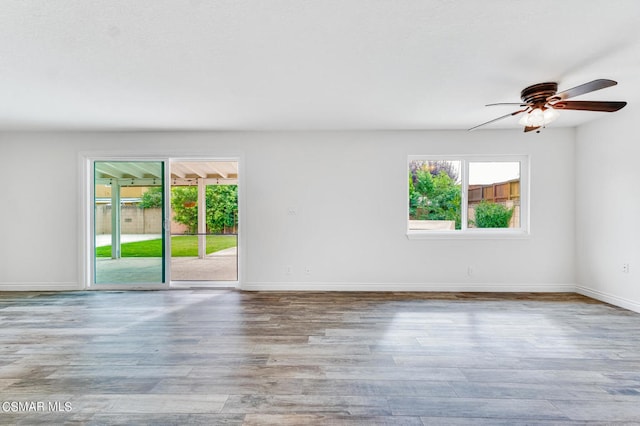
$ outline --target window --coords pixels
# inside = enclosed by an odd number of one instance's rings
[[[456,156],[441,157],[431,156],[410,156],[408,164],[408,234],[410,238],[462,235],[491,236],[520,236],[528,234],[528,158],[524,156]]]

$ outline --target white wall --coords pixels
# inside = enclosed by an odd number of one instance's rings
[[[572,291],[575,287],[575,229],[574,168],[575,132],[571,129],[548,129],[540,134],[525,134],[515,131],[336,132],[244,133],[138,133],[0,134],[0,167],[3,177],[0,222],[3,226],[0,244],[0,289],[79,288],[81,284],[82,251],[80,245],[80,152],[135,154],[241,156],[243,211],[242,223],[242,289],[423,290]],[[531,159],[531,238],[520,240],[407,240],[406,235],[406,167],[408,154],[529,154]],[[286,275],[286,265],[294,266],[292,275]],[[467,276],[467,266],[474,267],[474,276]],[[298,213],[294,216],[287,214],[292,207]]]
[[[576,159],[577,245],[577,282],[581,293],[640,312],[640,199],[639,195],[640,171],[637,162],[640,157],[640,145],[638,141],[637,119],[633,115],[633,111],[629,107],[615,114],[577,129]],[[624,263],[631,265],[627,274],[621,270]]]
[[[0,134],[0,289],[65,289],[78,287],[78,265],[79,248],[77,244],[78,222],[78,178],[77,155],[73,145],[63,137],[43,135]]]

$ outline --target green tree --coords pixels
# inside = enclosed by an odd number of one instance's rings
[[[427,170],[421,169],[415,171],[414,176],[409,175],[409,198],[410,218],[422,220],[426,219],[427,209],[429,202],[429,197],[432,196],[434,187],[431,175]]]
[[[158,208],[162,207],[163,203],[163,194],[162,187],[157,186],[155,187],[149,187],[147,191],[143,193],[141,197],[141,201],[137,206],[144,209],[149,208]]]
[[[513,208],[508,208],[502,204],[494,203],[483,200],[475,207],[475,225],[479,228],[508,228],[510,220],[511,220],[514,210]]]
[[[429,209],[428,220],[450,220],[455,221],[456,230],[461,228],[461,191],[459,186],[446,172],[441,170],[438,175],[433,178],[433,189],[432,194],[429,200]]]
[[[459,179],[459,171],[454,162],[446,160],[412,160],[409,165],[410,172],[413,176],[419,170],[428,170],[432,176],[437,176],[443,170],[452,180],[457,182]]]
[[[447,168],[443,167],[437,167],[433,164],[426,162],[411,164],[409,179],[409,204],[410,218],[420,220],[454,220],[456,229],[461,229],[461,190],[460,186]]]
[[[434,196],[434,185],[433,178],[429,170],[424,169],[416,170],[416,179],[415,188],[418,193],[424,197],[428,198]]]
[[[234,232],[237,224],[238,208],[237,189],[237,185],[208,185],[206,188],[206,223],[208,232],[215,233],[223,233]],[[176,187],[172,188],[172,198],[171,203],[174,214],[174,221],[188,226],[188,232],[193,234],[197,233],[198,222],[197,187],[193,186],[187,187]]]
[[[176,222],[186,225],[188,229],[188,233],[193,234],[197,234],[197,220],[198,216],[197,199],[197,187],[193,186],[178,186],[171,189],[171,206],[174,214],[173,219]]]
[[[222,233],[233,232],[237,223],[238,204],[237,193],[237,185],[215,185],[213,186],[207,186],[207,225],[211,233]]]
[[[411,172],[409,172],[408,180],[409,186],[409,214],[410,218],[415,218],[417,213],[417,208],[419,207],[420,199],[420,194],[416,191],[414,183]]]

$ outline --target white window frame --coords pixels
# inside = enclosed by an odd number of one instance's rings
[[[405,176],[411,162],[416,160],[431,161],[459,161],[461,165],[460,173],[461,185],[461,230],[421,230],[409,229],[409,182],[406,178],[405,202],[406,210],[406,234],[408,239],[517,239],[530,237],[530,159],[528,155],[409,155],[406,166]],[[469,162],[520,162],[520,228],[468,228],[468,186]]]

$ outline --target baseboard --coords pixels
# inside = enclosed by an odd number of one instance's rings
[[[238,281],[173,281],[169,284],[171,289],[225,289],[234,289],[238,288]]]
[[[239,284],[237,288],[246,291],[335,291],[356,292],[360,291],[379,292],[506,292],[573,292],[623,308],[640,313],[640,303],[635,301],[574,284],[536,284],[532,283],[520,284],[463,283],[361,283],[345,282],[341,283],[313,282],[245,282]],[[70,282],[45,283],[41,282],[28,282],[16,283],[6,282],[0,284],[0,292],[7,291],[73,291],[82,290],[78,283]]]
[[[575,292],[576,284],[534,284],[530,283],[522,284],[460,283],[359,283],[347,282],[343,283],[307,282],[245,282],[240,284],[239,289],[249,291],[353,291],[408,292]]]
[[[76,282],[19,282],[6,282],[4,283],[0,283],[0,292],[5,291],[69,291],[82,290],[83,288]]]
[[[640,303],[635,301],[623,298],[607,293],[585,287],[581,286],[576,286],[576,292],[585,296],[598,300],[620,307],[639,313],[640,313]]]

